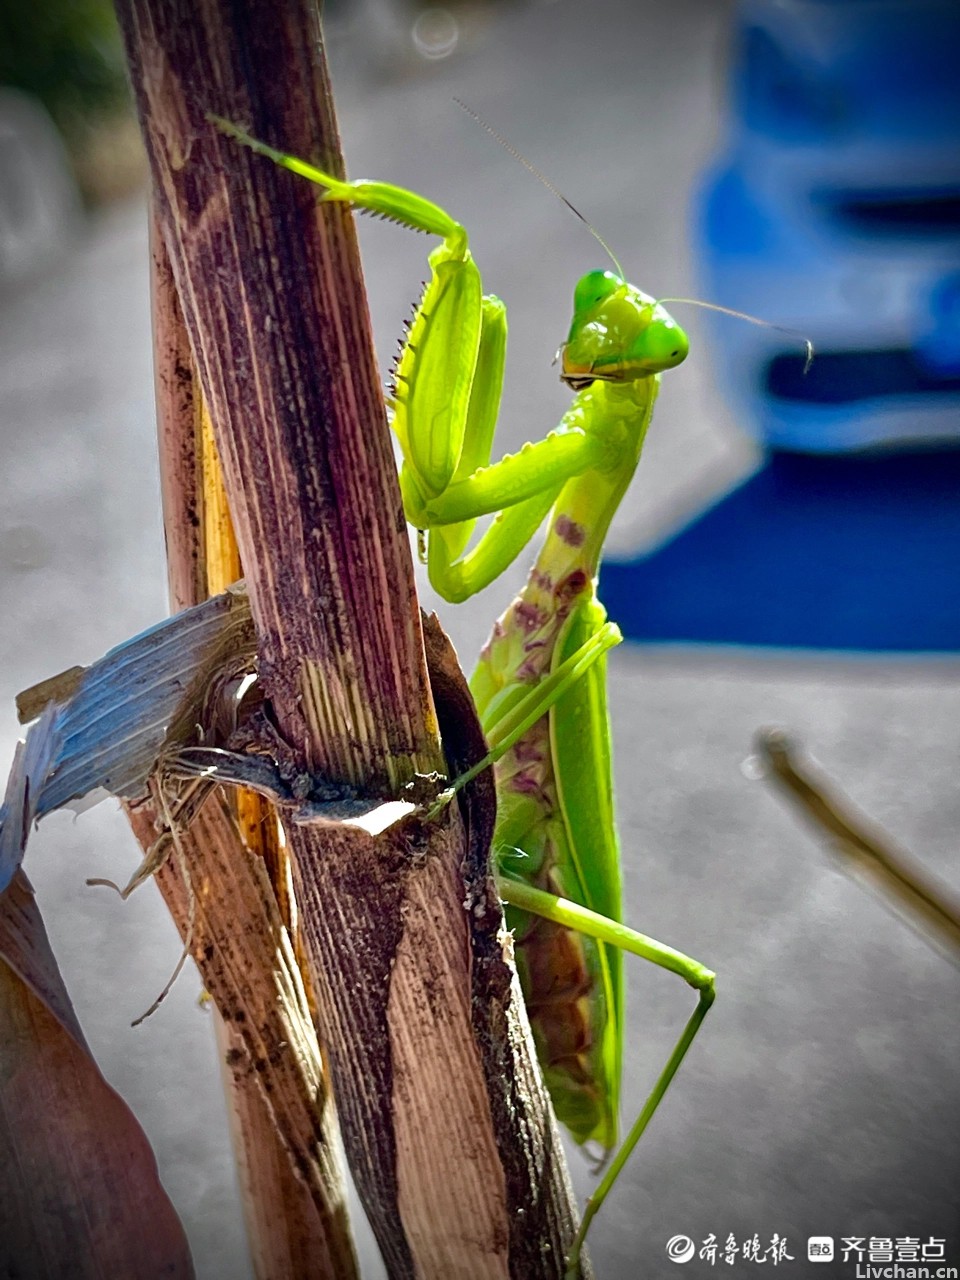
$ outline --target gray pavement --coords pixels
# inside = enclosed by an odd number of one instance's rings
[[[611,659],[611,696],[628,922],[698,957],[719,972],[719,1000],[682,1074],[594,1229],[591,1252],[602,1280],[676,1274],[663,1249],[669,1236],[787,1238],[786,1275],[854,1276],[853,1266],[807,1264],[806,1236],[947,1237],[947,1261],[959,1265],[956,970],[832,865],[767,790],[740,770],[758,724],[791,725],[871,814],[960,892],[955,852],[960,803],[956,780],[958,663],[623,647]],[[586,231],[451,103],[461,96],[540,166],[612,243],[632,278],[652,293],[697,294],[687,232],[691,186],[717,144],[726,6],[692,0],[670,6],[602,0],[589,7],[561,0],[511,9],[467,28],[460,49],[433,64],[397,58],[386,18],[380,45],[360,59],[357,35],[343,28],[332,43],[342,125],[351,174],[401,181],[434,197],[467,224],[488,287],[507,301],[512,326],[501,447],[544,434],[568,401],[549,362],[566,329],[573,280],[601,260]],[[11,704],[18,689],[71,663],[88,661],[163,614],[164,578],[153,434],[144,207],[138,200],[100,214],[70,251],[0,298],[0,597],[5,626],[0,643],[0,767],[6,767],[18,733]],[[249,1276],[211,1030],[195,973],[184,974],[161,1009],[140,1029],[128,1027],[163,987],[180,949],[157,892],[148,885],[126,902],[84,886],[86,876],[127,877],[138,858],[122,817],[108,803],[80,816],[53,815],[32,839],[26,863],[87,1036],[106,1074],[134,1107],[154,1145],[164,1181],[184,1219],[203,1280]],[[620,551],[648,545],[756,465],[755,454],[714,392],[709,353],[692,317],[692,357],[665,380],[647,456],[610,541]],[[624,1119],[637,1111],[693,1001],[680,982],[630,961]],[[425,240],[368,220],[361,231],[379,349],[385,367],[424,273]],[[522,573],[461,607],[440,609],[467,666]],[[687,1274],[749,1274],[759,1264],[691,1261]],[[588,1164],[572,1154],[579,1193],[592,1185]],[[381,1274],[366,1244],[365,1275]]]

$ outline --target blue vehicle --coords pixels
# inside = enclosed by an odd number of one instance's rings
[[[805,376],[802,339],[721,319],[714,329],[724,377],[741,408],[743,425],[771,449],[819,453],[960,442],[960,5],[950,0],[743,0],[737,5],[732,68],[733,113],[727,153],[709,177],[700,204],[701,255],[705,270],[703,297],[787,326],[813,341],[817,358]]]

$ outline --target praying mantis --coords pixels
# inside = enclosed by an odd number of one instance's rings
[[[548,517],[547,531],[526,585],[495,625],[470,682],[491,754],[453,786],[495,761],[498,811],[494,842],[495,868],[541,1067],[558,1117],[579,1145],[591,1143],[614,1155],[587,1205],[566,1261],[567,1274],[574,1277],[588,1228],[654,1114],[715,998],[715,974],[701,964],[621,923],[620,863],[613,809],[605,653],[622,638],[596,596],[596,577],[605,536],[639,462],[662,373],[683,361],[688,339],[663,306],[611,270],[591,270],[576,284],[570,333],[560,352],[561,378],[576,394],[560,425],[544,439],[491,463],[502,386],[507,326],[504,304],[484,292],[464,227],[424,196],[384,182],[340,180],[217,119],[218,127],[276,163],[325,188],[321,201],[340,201],[441,239],[429,257],[430,274],[396,367],[391,424],[401,449],[400,487],[406,518],[422,538],[430,583],[447,601],[460,602],[493,582],[521,553]],[[681,976],[697,993],[697,1004],[637,1119],[619,1146],[618,1112],[624,1028],[621,954],[626,950]],[[471,547],[476,520],[487,514],[495,519]]]

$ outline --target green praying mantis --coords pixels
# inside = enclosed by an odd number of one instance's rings
[[[561,352],[561,378],[576,394],[560,425],[544,439],[491,463],[502,386],[507,326],[504,304],[484,292],[464,227],[423,196],[384,182],[341,180],[255,140],[238,127],[217,119],[220,128],[276,163],[325,188],[322,201],[341,201],[441,239],[429,258],[430,274],[396,367],[391,423],[402,453],[400,485],[406,517],[424,542],[429,581],[446,600],[460,602],[494,581],[526,547],[548,516],[547,532],[525,587],[495,624],[470,683],[491,753],[454,788],[495,760],[498,809],[494,846],[497,884],[512,931],[521,984],[543,1074],[558,1117],[578,1144],[595,1144],[614,1156],[589,1201],[566,1261],[567,1275],[576,1275],[587,1229],[661,1102],[715,997],[715,974],[701,964],[621,923],[621,876],[613,806],[605,654],[622,638],[597,598],[596,579],[604,538],[638,464],[662,374],[687,356],[687,337],[662,305],[611,270],[590,271],[575,285],[573,322]],[[624,1036],[622,952],[633,953],[679,975],[697,992],[697,1004],[637,1119],[619,1146],[619,1094]],[[476,520],[488,514],[495,518],[471,547]]]

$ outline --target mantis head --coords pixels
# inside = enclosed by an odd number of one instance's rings
[[[584,275],[575,287],[574,313],[568,338],[561,351],[561,379],[574,390],[579,390],[596,380],[630,383],[679,365],[686,357],[689,347],[687,336],[662,305],[609,270],[595,270]]]

